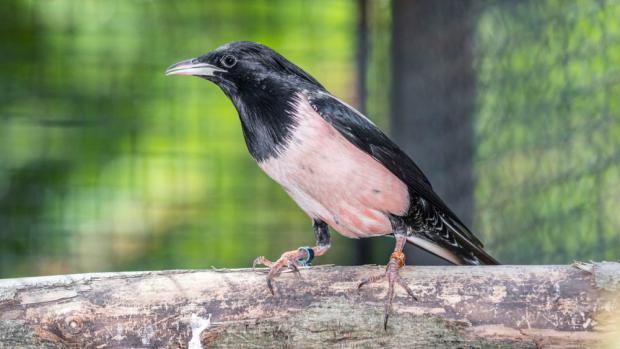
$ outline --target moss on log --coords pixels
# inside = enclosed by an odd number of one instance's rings
[[[169,271],[87,274],[0,280],[0,347],[64,348],[69,347],[91,348],[116,347],[146,348],[333,347],[540,348],[573,348],[616,347],[618,338],[620,263],[595,263],[572,266],[417,267],[405,267],[401,273],[420,299],[415,303],[402,290],[398,290],[387,332],[382,327],[383,301],[386,289],[384,284],[373,284],[357,292],[355,283],[362,278],[382,272],[383,266],[344,267],[324,266],[301,270],[301,278],[286,272],[276,282],[276,295],[272,297],[265,286],[265,273],[248,270]]]

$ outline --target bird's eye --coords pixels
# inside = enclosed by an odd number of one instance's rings
[[[237,63],[237,59],[233,56],[231,55],[225,55],[221,60],[222,65],[227,68],[231,68]]]

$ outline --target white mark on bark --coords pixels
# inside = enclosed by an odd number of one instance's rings
[[[443,308],[430,308],[424,307],[411,306],[407,307],[400,307],[397,312],[404,313],[408,313],[416,315],[420,315],[431,314],[435,315],[438,314],[443,314],[447,311]]]
[[[0,302],[6,301],[10,301],[15,299],[17,295],[17,291],[9,288],[3,288],[5,289],[0,289]]]
[[[116,335],[111,338],[116,341],[120,341],[126,338],[125,334],[124,336],[125,329],[123,325],[121,324],[117,324],[116,329]]]
[[[77,297],[77,292],[72,289],[66,290],[68,289],[52,290],[44,289],[40,291],[22,295],[21,298],[21,304],[24,305],[59,301]]]
[[[211,322],[211,314],[208,314],[208,318],[206,319],[200,317],[195,314],[192,314],[190,324],[192,331],[192,335],[191,339],[188,343],[188,349],[202,349],[201,340],[201,333],[210,326]]]
[[[460,295],[456,294],[447,294],[442,297],[445,303],[451,306],[454,306],[459,303],[463,301],[462,297]]]
[[[152,338],[153,338],[155,334],[155,330],[152,325],[148,324],[144,329],[142,333],[141,339],[141,343],[144,345],[150,345],[150,342]]]
[[[525,319],[528,329],[531,329],[531,325],[529,319],[529,313],[527,305],[525,308]]]
[[[561,295],[560,286],[558,282],[555,282],[554,285],[554,297],[553,301],[556,302],[559,298],[560,300]]]
[[[495,285],[497,286],[493,286],[493,290],[491,295],[490,298],[491,302],[496,303],[496,304],[502,302],[507,294],[506,287],[503,285]]]

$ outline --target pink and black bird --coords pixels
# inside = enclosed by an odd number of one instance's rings
[[[396,243],[384,274],[361,281],[360,285],[387,279],[388,285],[384,323],[386,327],[394,294],[394,283],[399,284],[415,299],[413,292],[399,275],[399,269],[404,265],[405,257],[402,251],[407,241],[416,245],[454,264],[463,265],[498,264],[483,248],[482,244],[434,191],[429,181],[417,165],[368,118],[327,91],[317,80],[282,56],[266,46],[251,42],[234,42],[222,46],[203,56],[174,64],[166,70],[166,75],[192,75],[206,79],[218,85],[233,103],[239,115],[244,137],[250,154],[267,174],[282,186],[295,202],[312,218],[316,247],[304,247],[284,253],[274,262],[262,257],[255,258],[254,265],[263,264],[271,268],[266,279],[269,289],[273,293],[272,281],[285,266],[297,272],[297,267],[309,265],[315,257],[323,255],[330,247],[329,227],[349,238],[362,238],[386,235],[394,236]]]

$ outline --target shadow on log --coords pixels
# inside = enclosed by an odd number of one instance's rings
[[[383,303],[386,287],[382,284],[371,285],[357,293],[357,280],[382,272],[383,268],[378,266],[342,267],[324,266],[301,270],[302,279],[288,272],[276,280],[276,296],[271,296],[265,285],[265,272],[246,270],[170,271],[87,274],[0,280],[0,347],[64,348],[69,347],[151,348],[330,347],[541,348],[617,348],[620,343],[618,328],[620,277],[620,264],[606,262],[571,266],[418,267],[406,267],[400,272],[420,299],[416,303],[398,289],[387,331],[382,326]]]

